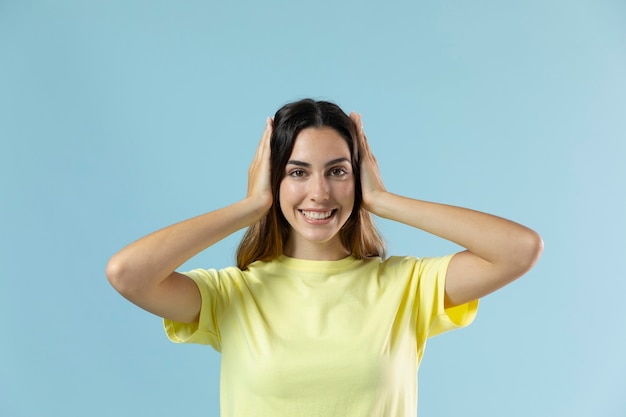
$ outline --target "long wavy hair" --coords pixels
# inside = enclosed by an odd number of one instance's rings
[[[373,222],[370,213],[362,207],[362,192],[360,174],[360,161],[356,127],[348,115],[335,104],[327,101],[316,101],[309,98],[283,105],[276,113],[274,119],[274,127],[271,139],[271,184],[273,195],[273,203],[267,215],[247,229],[239,245],[236,256],[238,267],[243,270],[256,260],[273,260],[282,254],[284,245],[289,236],[290,226],[281,211],[279,200],[280,184],[285,175],[285,167],[290,157],[298,134],[306,128],[330,127],[337,131],[346,142],[351,154],[351,162],[355,180],[355,193],[354,206],[350,216],[339,232],[342,244],[357,259],[372,257],[385,257],[385,245]]]

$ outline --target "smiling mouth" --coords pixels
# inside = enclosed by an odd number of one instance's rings
[[[324,212],[316,211],[299,210],[307,219],[312,220],[324,220],[329,218],[334,214],[336,210],[332,210]]]

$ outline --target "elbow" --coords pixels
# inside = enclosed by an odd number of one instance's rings
[[[532,230],[528,229],[528,230],[524,237],[519,242],[518,262],[519,274],[521,276],[530,270],[537,262],[543,252],[544,244],[543,240],[539,234]]]
[[[536,231],[531,231],[531,236],[528,243],[529,261],[530,268],[537,262],[541,255],[543,251],[544,247],[544,243],[542,238]]]
[[[133,290],[132,280],[130,279],[126,263],[120,259],[119,255],[114,255],[107,264],[105,273],[108,281],[116,291],[117,291],[122,295],[127,297]]]

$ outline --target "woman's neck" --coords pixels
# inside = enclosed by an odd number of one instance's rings
[[[306,242],[294,242],[290,240],[285,243],[283,254],[292,258],[309,260],[330,261],[339,260],[345,258],[350,255],[350,251],[344,247],[338,239],[332,241],[320,243]]]

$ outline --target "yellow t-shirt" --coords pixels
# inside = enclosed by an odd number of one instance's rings
[[[195,270],[187,273],[197,284],[203,297],[199,325],[165,321],[166,334],[173,342],[209,344],[221,353],[221,417],[407,417],[417,415],[417,372],[427,337],[470,324],[477,311],[478,301],[444,310],[444,282],[451,255],[439,258],[392,257],[384,261],[378,258],[359,260],[350,257],[337,261],[311,261],[282,257],[270,262],[254,262],[245,272],[233,267],[220,270]]]

